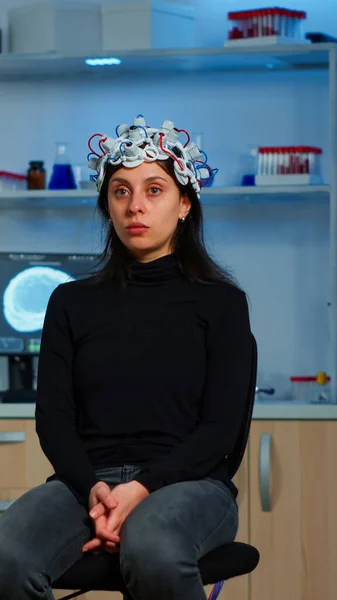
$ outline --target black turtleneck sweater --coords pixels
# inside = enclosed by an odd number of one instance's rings
[[[124,291],[118,290],[113,280],[92,286],[85,279],[59,285],[50,296],[43,328],[39,363],[36,414],[36,427],[42,448],[55,470],[55,476],[65,482],[83,502],[87,502],[91,487],[98,481],[95,471],[101,468],[126,464],[140,465],[141,471],[135,478],[151,492],[172,483],[209,477],[219,478],[227,483],[236,495],[237,491],[227,476],[225,458],[231,451],[236,440],[243,412],[249,381],[251,358],[251,338],[248,309],[245,294],[229,283],[202,284],[188,282],[180,272],[175,255],[171,254],[147,263],[133,261],[132,277]]]

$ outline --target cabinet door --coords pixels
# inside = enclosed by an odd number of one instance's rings
[[[251,600],[320,600],[332,600],[336,597],[337,581],[337,520],[336,516],[337,496],[336,466],[337,446],[337,423],[323,421],[254,421],[251,434],[250,475],[250,542],[257,547],[261,555],[260,564],[251,576]]]
[[[249,450],[247,449],[239,470],[234,480],[234,482],[239,491],[238,498],[237,498],[239,509],[239,530],[236,539],[238,541],[248,543],[249,539],[248,534],[249,513],[248,515],[249,504],[248,501],[249,497],[248,480],[248,456]],[[218,600],[227,600],[231,598],[236,600],[248,600],[249,596],[249,575],[234,578],[226,582],[220,595]],[[213,586],[205,586],[206,593],[208,597]]]
[[[44,455],[40,447],[38,437],[35,431],[35,421],[27,419],[15,419],[9,420],[5,419],[0,421],[0,488],[22,489],[29,489],[43,483],[48,476],[53,472],[51,465]]]

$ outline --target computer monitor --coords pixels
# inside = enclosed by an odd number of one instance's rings
[[[97,255],[92,254],[34,253],[0,253],[0,355],[39,355],[42,329],[48,300],[53,290],[61,283],[90,276],[90,272],[95,271],[95,262]]]

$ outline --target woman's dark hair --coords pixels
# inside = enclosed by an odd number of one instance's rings
[[[192,203],[189,213],[184,222],[179,222],[171,242],[176,255],[180,269],[188,281],[209,284],[219,282],[228,282],[238,287],[240,287],[232,274],[217,264],[209,255],[205,247],[203,231],[203,218],[201,205],[197,195],[190,183],[184,186],[179,183],[175,176],[173,160],[169,159],[156,161],[173,179],[182,195],[187,195]],[[97,263],[90,279],[90,284],[96,284],[113,278],[121,288],[125,288],[129,273],[130,266],[134,258],[119,238],[113,225],[109,222],[110,217],[108,206],[108,187],[111,176],[124,165],[122,164],[115,166],[108,164],[96,207],[103,221],[103,236],[105,232],[105,244],[103,252],[97,258]],[[96,268],[103,263],[101,269]]]

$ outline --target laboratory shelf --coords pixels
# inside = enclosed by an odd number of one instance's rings
[[[126,51],[112,50],[108,52],[96,51],[90,51],[84,56],[64,56],[56,52],[41,54],[24,54],[4,53],[0,55],[0,80],[48,79],[81,76],[105,78],[122,73],[171,72],[175,74],[187,72],[233,70],[259,70],[278,69],[282,70],[301,69],[328,69],[330,51],[336,48],[334,44],[320,44],[302,43],[298,44],[253,45],[245,47],[239,47],[235,45],[215,48],[200,48],[156,50],[140,50]],[[121,59],[121,64],[116,66],[102,67],[91,67],[85,64],[85,59],[89,57],[101,58],[114,57]]]
[[[23,209],[27,210],[37,208],[39,209],[56,208],[95,207],[97,200],[97,195],[94,190],[87,190],[77,189],[75,190],[64,190],[60,191],[56,190],[20,190],[16,191],[0,192],[0,210],[17,209]]]
[[[269,203],[280,203],[325,204],[329,203],[330,185],[298,185],[296,186],[279,186],[215,187],[203,189],[201,193],[201,202],[205,205],[239,205]],[[78,189],[65,191],[43,190],[31,191],[31,190],[0,192],[0,210],[11,209],[57,208],[94,207],[97,201],[97,195],[94,190],[86,190]]]
[[[203,190],[201,194],[202,204],[233,205],[260,204],[293,203],[312,204],[328,204],[330,192],[330,185],[303,185],[289,186],[248,186],[226,187],[215,187]]]

